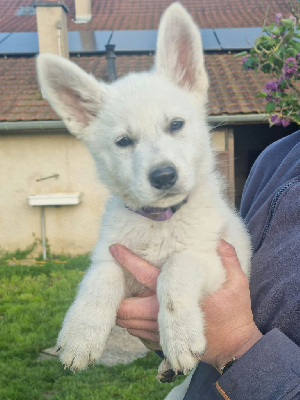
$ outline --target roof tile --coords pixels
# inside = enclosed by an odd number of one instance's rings
[[[173,2],[173,0],[133,0],[116,0],[92,1],[92,20],[85,24],[77,24],[74,22],[75,18],[75,11],[74,0],[63,0],[69,9],[68,20],[68,28],[70,31],[93,30],[117,30],[150,29],[157,29],[160,17],[165,8]],[[191,12],[196,22],[203,28],[248,27],[262,26],[266,18],[273,18],[276,13],[280,12],[285,16],[289,16],[290,12],[288,0],[221,0],[181,0],[182,4]],[[20,6],[32,6],[32,0],[16,0],[12,1],[4,0],[0,0],[0,32],[15,32],[36,31],[36,16],[15,16]]]
[[[209,113],[213,115],[251,113],[264,112],[264,101],[255,97],[258,92],[263,88],[266,78],[263,74],[256,75],[251,71],[243,71],[239,59],[234,58],[232,54],[206,54],[205,59],[210,80],[209,101]],[[36,79],[35,62],[34,58],[23,57],[0,58],[0,85],[2,89],[0,93],[0,101],[2,106],[0,121],[33,120],[55,120],[59,119],[45,100],[41,96]],[[153,55],[118,55],[116,61],[118,77],[130,72],[137,72],[150,69],[153,62]],[[83,57],[71,57],[72,60],[89,73],[93,74],[97,79],[107,79],[106,56],[85,56]]]
[[[210,53],[205,56],[207,68],[210,80],[209,103],[209,111],[211,115],[250,113],[264,112],[264,99],[256,99],[256,94],[262,89],[267,79],[263,74],[254,75],[252,71],[243,71],[240,60],[235,58],[231,54],[219,53]],[[36,80],[36,75],[34,57],[9,57],[0,59],[0,94],[1,110],[0,121],[33,120],[57,120],[58,118],[40,94]],[[92,1],[92,20],[86,24],[78,24],[74,23],[75,13],[74,0],[64,0],[69,9],[68,20],[68,29],[72,31],[107,30],[157,29],[162,12],[173,0],[118,0]],[[273,19],[274,13],[281,12],[285,17],[290,15],[288,0],[221,0],[183,0],[182,4],[191,12],[196,22],[203,28],[245,27],[262,26],[267,15]],[[0,0],[0,32],[15,32],[36,31],[36,16],[15,16],[20,6],[32,6],[32,0],[16,0],[12,1]],[[129,72],[148,70],[153,64],[153,55],[118,55],[116,61],[118,76],[122,76]],[[98,78],[107,79],[107,67],[106,60],[104,55],[91,56],[71,57],[71,59],[88,72],[93,74]]]

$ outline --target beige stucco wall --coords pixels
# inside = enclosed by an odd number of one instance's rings
[[[103,211],[108,192],[97,180],[93,159],[84,146],[75,138],[68,134],[36,134],[32,135],[0,135],[0,245],[2,249],[9,250],[23,249],[33,243],[35,237],[41,238],[41,216],[40,207],[31,207],[28,202],[28,196],[34,194],[65,192],[83,192],[82,204],[72,206],[52,207],[45,207],[46,234],[51,250],[56,253],[76,254],[90,251],[96,242],[98,235],[100,217]],[[57,179],[53,178],[37,182],[36,179],[56,174],[60,174]]]
[[[36,9],[37,21],[39,45],[39,51],[42,52],[52,53],[60,55],[69,59],[68,33],[67,32],[67,18],[65,9],[61,6],[55,6],[49,7],[37,6]],[[60,29],[57,28],[58,21],[60,24]]]
[[[41,239],[41,214],[40,207],[33,207],[28,204],[28,195],[64,192],[82,192],[82,201],[79,205],[55,207],[45,207],[46,235],[51,251],[55,253],[76,254],[90,252],[98,239],[101,216],[109,194],[107,190],[98,180],[93,160],[84,145],[74,137],[67,133],[62,132],[54,134],[47,133],[41,134],[0,134],[0,248],[11,252],[18,248],[23,249],[34,242],[35,238]],[[227,130],[220,130],[215,133],[214,142],[217,150],[226,150],[226,140]],[[54,174],[59,174],[58,178],[47,179],[37,182],[37,180]],[[41,254],[41,244],[36,250]]]

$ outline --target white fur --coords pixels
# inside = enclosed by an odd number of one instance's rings
[[[156,62],[154,71],[130,75],[117,81],[111,85],[100,83],[69,61],[53,55],[41,54],[37,60],[38,75],[42,92],[73,134],[85,142],[95,160],[100,179],[107,185],[112,194],[102,221],[100,239],[93,253],[91,265],[80,286],[75,300],[67,314],[57,341],[62,362],[74,370],[84,368],[100,357],[115,321],[117,308],[124,297],[140,292],[143,288],[116,263],[109,252],[109,246],[114,243],[121,243],[140,256],[162,269],[158,282],[157,292],[160,305],[158,318],[162,348],[173,369],[188,371],[195,367],[201,354],[205,351],[204,320],[199,304],[202,297],[219,289],[225,279],[225,273],[216,250],[219,240],[223,238],[234,245],[245,272],[249,275],[250,246],[248,236],[243,224],[234,211],[229,207],[222,194],[222,183],[216,171],[209,130],[206,120],[206,106],[208,82],[199,32],[189,15],[180,4],[175,3],[164,12],[159,29]],[[173,163],[178,171],[178,181],[169,189],[160,190],[151,186],[148,176],[150,169],[163,162]],[[125,207],[140,208],[144,206],[159,207],[169,207],[182,201],[188,195],[188,201],[168,221],[156,222],[136,214]],[[169,126],[173,119],[180,118],[186,122],[179,132],[170,133]],[[120,148],[115,143],[125,135],[134,140],[134,146]],[[176,389],[168,398],[182,399],[189,382]]]

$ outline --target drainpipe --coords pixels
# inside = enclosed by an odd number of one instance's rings
[[[42,206],[41,209],[41,228],[42,244],[42,248],[43,260],[45,260],[47,259],[46,244],[46,238],[45,227],[45,223],[44,206]]]
[[[117,79],[116,64],[115,59],[116,61],[116,56],[114,50],[115,49],[115,45],[109,44],[105,46],[106,50],[107,67],[108,73],[108,81],[111,82],[115,81]]]
[[[58,55],[60,56],[62,55],[61,46],[61,34],[62,24],[60,20],[59,21],[58,20],[56,24],[58,39]]]

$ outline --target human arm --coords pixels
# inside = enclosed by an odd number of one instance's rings
[[[202,360],[219,367],[227,360],[227,356],[231,353],[229,359],[233,356],[240,358],[221,378],[215,369],[209,370],[208,364],[200,363],[194,374],[185,400],[191,400],[198,399],[199,394],[206,393],[209,399],[227,398],[234,399],[247,399],[260,398],[274,400],[281,397],[276,397],[279,390],[283,399],[296,399],[299,392],[299,368],[300,352],[299,347],[286,336],[278,330],[274,329],[263,337],[253,322],[249,298],[249,289],[232,248],[220,246],[219,250],[227,273],[227,280],[222,289],[203,303],[207,320],[207,336],[209,337],[207,350]],[[118,252],[115,256],[119,263],[129,269],[136,279],[151,289],[144,298],[125,299],[119,308],[117,322],[120,326],[128,328],[130,333],[151,342],[151,349],[159,349],[157,319],[158,305],[155,293],[156,287],[156,281],[160,271],[134,255],[122,246],[116,246]],[[250,327],[249,332],[254,333],[243,343],[231,334],[231,328],[235,323],[233,318],[236,314],[240,315],[241,311]],[[220,350],[214,351],[215,343],[224,349],[224,361],[219,362]],[[226,312],[230,314],[218,321],[219,313]],[[232,352],[228,351],[228,340],[233,343]],[[225,332],[221,326],[225,325]],[[248,325],[244,323],[240,326]],[[224,338],[220,343],[220,338]],[[241,310],[236,309],[240,306]]]
[[[239,264],[233,247],[221,240],[218,250],[227,274],[227,280],[223,287],[212,296],[207,297],[203,303],[202,308],[206,316],[206,328],[207,348],[202,360],[212,365],[218,370],[234,357],[240,357],[257,341],[262,337],[253,320],[251,309],[248,281]],[[117,325],[126,328],[133,335],[151,342],[151,349],[159,349],[159,335],[157,322],[158,304],[156,296],[156,282],[159,275],[159,269],[140,259],[122,246],[116,245],[111,251],[117,261],[131,272],[139,282],[148,287],[150,291],[142,297],[125,299],[118,310]]]

